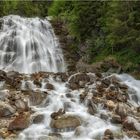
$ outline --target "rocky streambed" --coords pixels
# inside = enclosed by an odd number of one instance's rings
[[[120,75],[103,73],[56,73],[40,72],[32,74],[22,74],[13,71],[7,72],[1,70],[0,73],[0,139],[13,140],[125,140],[129,139],[140,140],[140,82],[125,74]]]

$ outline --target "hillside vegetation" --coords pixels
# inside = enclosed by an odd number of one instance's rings
[[[111,1],[72,1],[54,1],[49,9],[48,13],[54,17],[54,19],[60,19],[65,22],[68,30],[69,30],[69,34],[75,38],[75,44],[83,44],[86,46],[88,46],[82,59],[88,58],[88,63],[93,63],[99,61],[101,61],[105,59],[112,58],[116,60],[124,66],[124,71],[133,71],[139,69],[140,59],[140,5],[139,1]],[[76,49],[81,49],[79,47]]]

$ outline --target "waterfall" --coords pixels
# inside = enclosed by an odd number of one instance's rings
[[[6,71],[17,71],[21,73],[32,73],[40,71],[55,72],[64,72],[65,70],[63,56],[58,40],[55,35],[51,25],[47,19],[33,18],[25,18],[18,16],[13,15],[9,15],[2,18],[0,18],[0,22],[2,23],[0,31],[0,69],[2,69]]]
[[[5,139],[5,134],[9,139],[22,140],[103,140],[112,139],[112,134],[115,140],[135,140],[135,136],[127,137],[130,135],[123,128],[126,123],[129,131],[129,125],[133,124],[134,133],[140,131],[140,81],[126,74],[122,74],[94,73],[65,73],[66,69],[64,63],[63,54],[58,41],[51,25],[47,19],[33,18],[24,18],[19,16],[11,15],[0,18],[1,27],[0,28],[0,104],[0,108],[5,107],[1,112],[6,112],[5,119],[3,115],[0,121],[0,140]],[[109,137],[105,136],[105,132],[109,131]],[[22,122],[26,119],[25,126]],[[2,128],[1,124],[4,124],[4,129]],[[4,139],[1,135],[3,133]],[[7,123],[5,126],[5,120]]]

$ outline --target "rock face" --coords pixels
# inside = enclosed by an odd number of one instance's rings
[[[10,131],[17,130],[22,130],[28,127],[30,123],[30,113],[28,112],[24,112],[26,113],[20,114],[9,124],[8,130],[12,130]]]
[[[70,128],[74,129],[79,126],[81,125],[81,121],[79,117],[75,116],[67,115],[63,115],[59,117],[55,120],[53,119],[52,118],[50,125],[51,128],[56,129],[61,129]]]

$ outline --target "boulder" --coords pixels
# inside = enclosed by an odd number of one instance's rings
[[[74,129],[79,126],[81,125],[81,121],[79,117],[71,115],[67,115],[65,114],[58,117],[58,118],[54,120],[54,119],[51,120],[50,127],[53,129],[61,129],[70,128]]]
[[[35,116],[34,117],[32,122],[35,124],[37,124],[43,122],[44,118],[44,115],[43,114],[39,114]]]
[[[69,88],[73,89],[73,90],[77,89],[82,88],[84,87],[86,83],[90,82],[90,78],[89,75],[88,75],[85,73],[78,73],[70,77],[69,81],[68,79],[68,84]]]
[[[54,86],[52,84],[48,83],[46,83],[45,88],[50,90],[54,90]]]
[[[39,105],[47,98],[47,94],[44,93],[40,91],[32,92],[34,91],[30,91],[28,92],[30,104],[33,105]],[[26,94],[27,94],[27,93],[26,92]]]
[[[0,104],[0,117],[8,117],[14,114],[16,111],[13,107],[6,103],[1,101]]]
[[[16,117],[9,125],[8,128],[8,130],[12,131],[15,130],[22,130],[28,127],[30,123],[30,113],[29,112],[25,112],[21,114],[20,114],[17,116]]]
[[[113,101],[109,100],[106,102],[107,109],[108,108],[110,110],[114,109],[116,106],[116,105]]]
[[[24,101],[20,99],[16,99],[18,100],[15,100],[15,105],[17,109],[17,110],[24,111],[28,111],[29,107],[28,109],[28,105],[27,102]]]
[[[120,119],[124,119],[127,115],[128,113],[127,109],[128,111],[128,106],[126,104],[119,102],[121,103],[118,103],[115,109],[116,114],[120,116],[122,118]]]
[[[51,118],[54,119],[56,119],[64,114],[65,114],[65,110],[61,109],[59,109],[58,112],[54,112],[51,114]]]
[[[113,140],[114,138],[112,131],[110,129],[106,129],[104,133],[104,137],[103,140]]]
[[[122,123],[121,117],[118,115],[116,115],[114,114],[111,119],[111,122],[116,124],[121,123]]]
[[[92,115],[95,115],[93,114],[97,113],[97,108],[93,101],[90,99],[89,99],[87,104],[88,108],[88,112]]]

